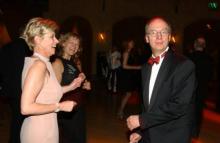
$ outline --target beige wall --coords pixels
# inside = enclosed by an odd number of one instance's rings
[[[49,17],[61,22],[65,19],[71,16],[80,16],[88,20],[92,26],[93,32],[93,37],[92,62],[94,69],[91,70],[95,73],[95,68],[96,52],[99,51],[105,50],[108,48],[104,48],[99,45],[96,39],[97,33],[103,31],[107,33],[107,47],[109,47],[111,43],[111,33],[113,24],[127,17],[137,16],[152,17],[150,16],[161,15],[166,16],[172,23],[176,34],[177,46],[180,48],[183,40],[182,40],[184,28],[191,23],[200,19],[216,19],[220,17],[219,11],[213,11],[209,10],[207,6],[208,0],[63,0],[49,0],[49,11],[44,16]],[[102,10],[102,2],[104,1],[106,3],[105,7],[105,11]],[[176,7],[178,7],[178,11],[176,11]]]

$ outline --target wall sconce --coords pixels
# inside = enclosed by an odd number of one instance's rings
[[[102,43],[106,41],[106,34],[103,32],[99,32],[97,38],[100,43]]]
[[[176,43],[176,39],[175,36],[171,36],[171,43],[175,43],[174,44]]]

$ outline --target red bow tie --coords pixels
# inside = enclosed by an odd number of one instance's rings
[[[153,58],[155,57],[150,57],[148,60],[148,64],[153,65],[154,63],[158,64],[160,60],[160,56],[156,56],[158,57]]]
[[[154,63],[158,64],[160,61],[160,56],[156,56],[158,57],[153,58],[155,57],[150,57],[148,60],[148,64],[153,65]],[[161,56],[161,58],[165,56],[167,52],[164,52]]]

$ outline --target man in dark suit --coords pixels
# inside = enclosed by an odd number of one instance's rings
[[[24,63],[24,58],[31,55],[29,48],[24,39],[20,38],[19,38],[15,40],[2,47],[2,48],[0,52],[0,65],[1,69],[0,71],[0,75],[2,78],[3,90],[3,94],[8,97],[9,101],[12,111],[12,118],[11,123],[10,136],[9,143],[19,143],[20,141],[20,129],[24,118],[21,114],[20,112],[21,82],[21,76]]]
[[[189,53],[189,58],[194,62],[196,69],[196,75],[198,83],[195,101],[196,117],[195,127],[194,131],[194,135],[193,135],[195,139],[199,137],[201,127],[203,119],[203,110],[205,106],[205,101],[207,98],[209,94],[209,85],[211,80],[213,76],[213,60],[206,50],[206,41],[204,37],[200,36],[196,38],[196,39],[194,42],[194,49],[192,53],[190,55]]]
[[[153,17],[147,24],[145,28],[146,32],[146,42],[150,44],[152,52],[152,57],[150,57],[147,64],[143,66],[142,70],[142,74],[143,100],[144,108],[143,112],[139,115],[131,115],[127,120],[127,125],[129,129],[133,132],[130,136],[130,143],[135,143],[139,142],[144,143],[190,143],[191,138],[192,134],[192,125],[194,118],[194,102],[196,85],[195,70],[194,64],[186,58],[176,53],[168,46],[171,38],[171,27],[166,20],[161,17]]]

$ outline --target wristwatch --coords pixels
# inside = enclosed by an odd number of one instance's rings
[[[59,112],[60,111],[60,107],[59,103],[54,104],[56,105],[56,108],[54,112]]]

